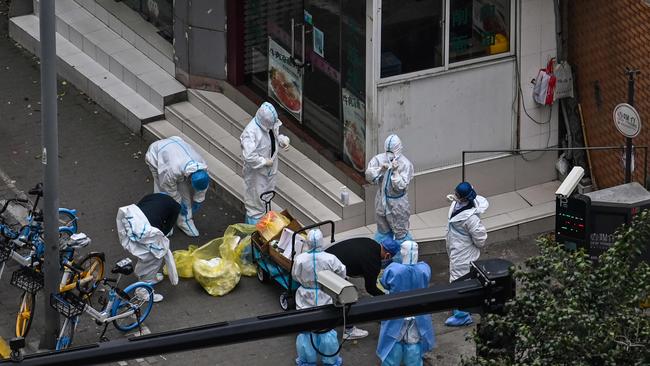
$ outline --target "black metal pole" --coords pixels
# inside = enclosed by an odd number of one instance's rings
[[[639,72],[639,70],[635,70],[628,68],[626,68],[625,72],[628,77],[628,104],[634,107],[635,87],[635,77]],[[632,138],[628,137],[626,139],[626,148],[625,150],[626,156],[625,183],[630,183],[632,174]]]
[[[462,151],[462,165],[461,169],[462,173],[461,182],[465,182],[465,161],[466,151]]]
[[[44,166],[44,203],[43,207],[45,244],[43,271],[45,280],[43,295],[43,316],[45,320],[45,325],[40,344],[42,349],[54,349],[59,323],[59,313],[49,305],[49,294],[58,291],[58,282],[60,278],[58,232],[58,209],[59,205],[58,194],[58,138],[57,115],[57,88],[56,55],[55,4],[54,0],[40,1],[41,79],[41,100],[42,108],[41,115],[43,150],[42,155],[42,162]]]
[[[465,179],[465,166],[466,154],[487,153],[499,153],[520,154],[523,152],[543,152],[583,150],[584,151],[593,151],[616,150],[625,150],[627,146],[608,146],[586,147],[578,147],[550,148],[524,149],[480,150],[462,150],[462,164],[461,171],[463,182]],[[647,158],[648,146],[634,146],[634,150],[644,150]],[[647,170],[644,174],[644,176],[647,182]]]

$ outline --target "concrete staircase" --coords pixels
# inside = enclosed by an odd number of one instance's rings
[[[159,138],[163,138],[175,135],[183,136],[201,149],[204,156],[209,156],[209,168],[217,183],[239,199],[243,199],[242,157],[239,136],[252,117],[223,94],[196,90],[188,90],[188,101],[165,107],[165,120],[144,125],[144,129]],[[365,225],[365,202],[358,196],[350,191],[350,203],[346,207],[339,200],[340,189],[343,184],[297,150],[291,149],[287,151],[280,151],[280,161],[275,202],[281,207],[286,208],[305,225],[326,220],[335,221],[337,233]]]
[[[186,89],[171,75],[150,59],[146,55],[103,22],[73,0],[56,0],[56,16],[57,68],[59,75],[67,79],[131,129],[139,132],[142,124],[163,118],[165,105],[186,99]],[[38,9],[39,2],[35,1],[35,15],[28,15],[12,18],[9,27],[11,37],[27,49],[37,55],[40,53]]]

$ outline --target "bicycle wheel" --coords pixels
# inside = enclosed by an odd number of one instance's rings
[[[151,286],[140,282],[129,286],[123,291],[128,295],[129,299],[118,296],[111,310],[111,316],[121,315],[130,310],[136,310],[134,314],[113,321],[114,326],[118,329],[125,332],[133,329],[137,327],[146,319],[150,312],[153,305],[153,297],[154,293]]]
[[[68,348],[71,346],[74,336],[74,335],[79,319],[78,315],[70,318],[66,318],[64,322],[56,342],[56,351],[60,351]]]
[[[96,287],[97,282],[101,281],[104,277],[104,261],[102,255],[99,253],[90,253],[80,261],[78,266],[83,271],[79,277],[80,281],[92,275],[92,279],[84,283],[79,286],[79,290],[84,294],[90,295]]]
[[[34,314],[35,306],[35,294],[24,291],[21,297],[20,305],[16,320],[16,337],[26,337],[29,330],[31,326]]]
[[[76,215],[73,213],[74,211],[62,208],[58,209],[58,217],[59,229],[61,232],[61,228],[68,228],[73,232],[71,233],[76,233],[78,228],[77,219]]]

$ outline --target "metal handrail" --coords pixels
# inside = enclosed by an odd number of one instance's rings
[[[596,147],[573,147],[569,148],[567,147],[563,148],[559,147],[555,148],[520,149],[485,150],[462,150],[462,181],[465,181],[465,176],[466,154],[495,153],[501,153],[520,154],[523,152],[539,152],[562,151],[572,151],[576,150],[589,151],[616,150],[625,150],[626,146],[600,146]],[[633,149],[642,149],[644,150],[643,185],[645,187],[648,180],[648,146],[633,146]]]

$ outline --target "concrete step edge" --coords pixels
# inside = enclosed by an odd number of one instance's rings
[[[175,73],[175,68],[173,60],[173,50],[163,50],[152,43],[146,37],[142,37],[143,29],[134,29],[131,24],[127,24],[120,18],[118,13],[129,12],[134,12],[123,4],[114,1],[106,2],[91,0],[84,1],[80,0],[74,0],[77,4],[96,17],[109,27],[112,30],[130,43],[169,74],[173,76]],[[155,27],[138,17],[132,17],[142,23],[140,28],[151,28],[144,33],[150,33],[150,37],[161,37],[154,32]]]
[[[132,130],[136,132],[140,132],[141,125],[148,122],[159,119],[163,117],[163,113],[143,98],[141,104],[145,103],[150,105],[149,110],[157,112],[147,114],[136,111],[115,93],[115,87],[104,89],[90,77],[82,72],[77,66],[66,61],[64,56],[57,55],[57,73],[68,80],[85,93],[98,104],[116,117],[124,124]],[[25,48],[31,52],[38,56],[40,52],[40,47],[36,46],[40,43],[38,32],[38,18],[32,14],[20,17],[10,19],[10,36]],[[25,29],[18,23],[22,20],[27,20],[35,23],[35,28],[29,29]],[[70,43],[65,47],[77,47],[61,37],[57,42],[59,43],[66,42]],[[123,88],[131,90],[122,82],[118,79],[115,83],[122,83]],[[86,55],[88,62],[96,62]],[[80,49],[79,54],[84,53]],[[96,67],[102,67],[98,63]],[[23,17],[33,17],[30,19]],[[104,95],[109,97],[104,99]],[[105,70],[107,74],[110,72]]]
[[[61,17],[62,12],[56,14],[58,32],[64,31],[63,36],[69,41],[112,73],[131,88],[160,109],[167,103],[182,99],[186,88],[144,53],[125,39],[107,24],[82,7],[97,23],[105,25],[86,34],[82,28],[82,23],[70,22]],[[128,63],[151,62],[150,68],[136,74],[132,72],[130,67],[117,58],[115,54],[132,49],[137,60]],[[89,38],[88,35],[103,29],[113,32],[113,36],[110,41],[102,42]],[[114,52],[106,48],[111,42],[116,42],[121,39],[124,44],[124,48]],[[143,75],[157,74],[157,82],[150,84]],[[157,86],[164,84],[174,86],[161,92]]]

